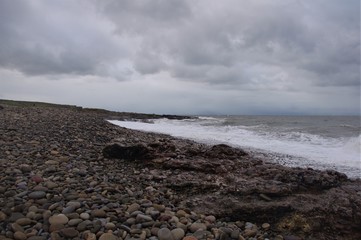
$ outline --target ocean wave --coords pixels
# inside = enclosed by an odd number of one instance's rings
[[[139,122],[130,122],[110,121],[113,123],[120,126],[133,129],[161,133],[169,134],[173,136],[191,139],[199,142],[212,144],[219,143],[225,143],[236,147],[256,149],[293,156],[296,158],[301,158],[306,159],[304,167],[308,167],[310,161],[317,166],[335,166],[335,169],[341,170],[347,174],[352,174],[356,171],[361,172],[360,147],[361,136],[349,138],[336,138],[326,137],[315,134],[293,131],[281,132],[274,129],[263,126],[263,130],[257,129],[253,129],[242,126],[222,125],[212,124],[206,125],[204,121],[213,121],[215,119],[207,119],[190,122],[163,119],[155,120],[154,124],[150,124]]]
[[[198,116],[198,119],[201,120],[212,120],[216,121],[220,118],[211,117],[207,116]]]
[[[360,154],[361,152],[361,135],[357,136],[359,137],[353,137],[345,139],[345,143],[342,147],[345,151],[349,152],[356,152]]]
[[[357,129],[361,129],[361,126],[357,126],[346,124],[342,124],[340,125],[339,126],[339,127],[348,128]]]

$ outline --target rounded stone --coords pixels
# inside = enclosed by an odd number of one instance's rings
[[[50,235],[50,239],[53,240],[61,240],[64,238],[60,236],[59,232],[51,232]]]
[[[15,196],[16,195],[16,191],[14,190],[8,190],[10,191],[6,191],[4,195],[4,196],[8,198],[11,197]]]
[[[104,233],[100,236],[99,240],[119,240],[119,238],[113,234],[111,233]]]
[[[9,218],[7,218],[8,222],[14,222],[19,219],[22,218],[24,218],[24,215],[21,213],[17,212],[13,212]]]
[[[30,165],[26,164],[21,164],[19,167],[22,172],[25,173],[26,172],[30,172],[32,169]]]
[[[37,212],[38,211],[38,207],[34,206],[30,206],[28,210],[30,212]]]
[[[35,192],[31,192],[28,196],[30,197],[28,198],[35,199],[40,199],[45,197],[46,195],[47,194],[43,191],[33,191]]]
[[[65,214],[71,213],[75,211],[76,210],[76,206],[72,205],[71,205],[67,207],[62,210],[62,213]]]
[[[72,228],[65,228],[60,231],[62,235],[68,238],[74,238],[78,236],[79,234],[79,233],[76,229]]]
[[[77,201],[71,201],[67,203],[66,206],[73,206],[77,209],[81,207],[81,203]]]
[[[140,209],[140,205],[136,203],[134,203],[129,206],[128,207],[127,211],[130,213],[134,213],[132,212],[136,211]]]
[[[87,213],[81,213],[80,216],[80,218],[84,220],[88,220],[90,217],[91,216]]]
[[[268,223],[263,223],[262,226],[263,229],[268,230],[270,228],[270,224]]]
[[[231,238],[234,239],[239,239],[240,232],[237,228],[237,230],[233,230],[231,233]]]
[[[166,207],[164,205],[154,204],[153,203],[153,207],[157,210],[161,212],[164,212]]]
[[[87,240],[96,240],[97,239],[95,234],[90,232],[86,232],[85,234],[84,232],[84,239]]]
[[[158,235],[159,228],[157,227],[152,227],[150,231],[151,233],[151,235],[156,236]]]
[[[18,224],[16,223],[12,223],[10,226],[14,233],[15,232],[20,231],[20,232],[24,232],[24,228]]]
[[[57,202],[53,204],[51,204],[48,208],[49,210],[53,210],[60,206],[60,204],[61,203]]]
[[[91,214],[93,217],[103,218],[106,217],[106,212],[102,209],[96,209],[92,211]]]
[[[184,217],[188,214],[183,210],[178,210],[176,214],[176,216],[180,218],[180,217]]]
[[[93,223],[89,220],[86,220],[82,222],[77,225],[77,230],[79,231],[83,231],[87,229],[89,225],[90,227],[92,224]]]
[[[45,183],[45,186],[50,189],[53,189],[58,187],[58,184],[57,184],[53,182],[49,181]]]
[[[54,160],[49,160],[45,162],[45,165],[57,165],[60,163],[58,161]]]
[[[63,214],[60,214],[52,216],[49,218],[49,223],[52,224],[64,224],[68,223],[69,220],[68,217]]]
[[[32,223],[32,220],[28,218],[21,218],[17,220],[16,219],[16,223],[22,226],[29,225]]]
[[[136,221],[140,223],[144,222],[148,222],[153,221],[152,217],[150,216],[149,216],[142,214],[137,214],[136,219]]]
[[[65,228],[65,225],[63,224],[51,224],[49,227],[49,232],[59,231],[60,230]]]
[[[176,225],[177,228],[180,228],[184,230],[185,231],[187,231],[187,226],[185,224],[178,222]]]
[[[31,177],[31,180],[36,183],[38,183],[43,182],[43,178],[41,176],[35,175]]]
[[[77,218],[75,219],[73,219],[69,220],[68,225],[71,226],[75,226],[82,222],[84,220]]]
[[[159,240],[174,240],[173,237],[172,233],[171,232],[168,228],[163,228],[158,231],[158,236]]]
[[[7,216],[4,212],[0,211],[0,221],[4,221],[7,217]]]
[[[183,240],[197,240],[199,239],[193,236],[187,236],[182,239]]]
[[[196,231],[201,229],[202,230],[207,230],[207,226],[203,223],[196,223],[198,222],[191,224],[189,228],[190,231],[194,233],[195,231],[196,233]]]
[[[242,234],[246,237],[253,237],[257,235],[257,229],[253,228],[254,229],[245,229],[244,233]]]
[[[185,235],[185,233],[183,229],[181,228],[175,228],[177,229],[173,229],[171,232],[172,236],[173,236],[174,240],[181,240]]]
[[[109,230],[109,229],[112,230],[116,228],[115,224],[110,222],[105,224],[105,228]]]
[[[206,216],[205,219],[207,221],[211,223],[214,223],[216,220],[215,216],[211,215],[210,216]]]
[[[14,239],[19,240],[23,240],[27,239],[27,237],[25,233],[18,231],[14,233]]]
[[[281,235],[276,235],[274,239],[275,240],[284,240],[283,236]]]
[[[48,220],[51,216],[51,214],[52,214],[50,210],[47,210],[43,212],[42,216],[44,220]]]

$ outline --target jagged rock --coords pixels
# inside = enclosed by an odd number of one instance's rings
[[[207,152],[206,155],[210,157],[217,158],[224,158],[237,157],[246,156],[249,154],[245,152],[245,151],[231,147],[225,144],[220,144],[212,146]]]
[[[103,156],[107,158],[112,158],[130,160],[137,160],[152,159],[153,157],[150,153],[149,148],[141,144],[126,146],[121,145],[121,144],[116,143],[106,146],[103,150]]]
[[[221,169],[220,166],[222,166],[221,160],[220,162],[212,162],[206,159],[198,159],[191,161],[190,161],[186,159],[172,159],[170,160],[165,162],[163,165],[164,168],[173,169],[179,169],[189,171],[198,171],[202,172],[215,173]],[[221,171],[222,174],[225,171]]]

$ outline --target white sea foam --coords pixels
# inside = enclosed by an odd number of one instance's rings
[[[293,161],[292,158],[283,163],[293,166],[298,165],[301,167],[310,167],[322,169],[328,168],[332,168],[345,173],[351,177],[361,177],[361,164],[360,155],[361,137],[345,138],[328,138],[313,134],[294,131],[287,132],[269,131],[263,131],[264,126],[262,124],[253,126],[242,126],[216,125],[216,123],[223,120],[215,118],[203,118],[198,121],[192,120],[183,121],[162,119],[154,120],[154,124],[141,122],[119,121],[109,121],[119,126],[137,130],[169,134],[173,136],[186,138],[210,144],[220,143],[224,143],[239,147],[255,149],[292,156],[305,160],[301,161]]]

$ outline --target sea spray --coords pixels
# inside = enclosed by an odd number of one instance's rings
[[[115,124],[127,128],[145,131],[169,134],[173,136],[191,139],[200,142],[210,144],[225,143],[233,146],[247,149],[251,151],[258,151],[269,153],[269,159],[289,166],[308,167],[319,169],[334,169],[345,173],[350,177],[361,178],[360,141],[361,143],[359,121],[359,117],[304,117],[266,116],[231,116],[211,117],[207,116],[196,119],[178,120],[160,119],[154,120],[150,123],[131,121],[109,121]]]

